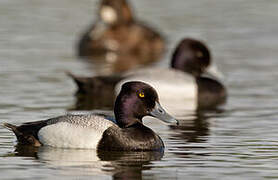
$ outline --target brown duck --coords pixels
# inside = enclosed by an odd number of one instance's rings
[[[82,36],[78,44],[78,56],[85,57],[94,60],[100,60],[109,63],[116,64],[113,71],[123,71],[134,67],[140,64],[145,64],[159,60],[164,51],[165,42],[163,38],[159,33],[143,23],[136,20],[132,13],[132,10],[126,0],[101,0],[97,16],[97,21],[91,26],[88,29]]]

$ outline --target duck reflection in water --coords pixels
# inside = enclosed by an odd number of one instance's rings
[[[202,151],[207,148],[207,144],[210,136],[210,129],[212,118],[216,118],[225,114],[225,110],[220,108],[213,110],[200,110],[191,116],[184,116],[181,118],[179,118],[180,122],[179,126],[168,126],[175,132],[169,137],[170,141],[176,142],[175,144],[168,148],[171,150],[172,148],[176,149],[172,153],[181,158],[189,158],[197,156],[207,156],[211,155],[206,151]]]
[[[201,143],[206,141],[207,139],[203,137],[205,137],[209,135],[209,120],[208,122],[209,116],[208,118],[205,114],[199,113],[198,113],[194,116],[196,117],[190,117],[189,119],[187,115],[187,117],[179,118],[180,122],[179,126],[176,127],[172,126],[168,126],[177,133],[172,135],[170,138],[172,140],[180,140],[184,142],[189,143]]]
[[[7,154],[6,156],[28,157],[32,157],[36,159],[41,162],[45,163],[48,167],[53,168],[59,168],[62,173],[67,173],[65,174],[74,176],[79,175],[84,175],[84,171],[88,175],[105,175],[112,176],[114,180],[119,178],[123,179],[142,179],[142,170],[149,170],[151,167],[145,165],[151,164],[152,161],[158,161],[163,157],[164,153],[163,151],[132,152],[114,151],[102,151],[83,149],[68,149],[56,148],[45,146],[37,147],[29,146],[17,145],[14,153]]]
[[[159,60],[164,51],[164,38],[155,30],[146,25],[142,22],[137,21],[134,16],[131,8],[126,0],[101,0],[97,16],[96,22],[85,31],[78,44],[78,55],[93,62],[109,64],[111,72],[120,72],[139,66],[137,65],[147,64]]]

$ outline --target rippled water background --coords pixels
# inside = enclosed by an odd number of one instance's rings
[[[146,123],[161,136],[165,143],[166,147],[164,155],[155,153],[137,153],[97,154],[92,150],[74,150],[47,148],[43,147],[35,150],[15,150],[15,138],[12,133],[0,127],[0,169],[1,179],[111,179],[120,177],[142,179],[247,179],[278,178],[278,112],[277,108],[278,48],[278,0],[236,0],[226,1],[218,0],[180,1],[158,0],[154,1],[144,0],[136,1],[130,1],[136,9],[137,16],[159,28],[168,37],[169,53],[182,37],[189,36],[204,40],[210,47],[216,64],[225,76],[225,82],[229,91],[229,97],[228,104],[219,112],[210,112],[188,118],[186,114],[177,118],[184,119],[180,127],[173,127],[151,121]],[[47,118],[63,114],[74,105],[75,101],[74,95],[75,85],[63,72],[70,71],[82,75],[91,74],[95,72],[93,67],[75,57],[75,44],[80,34],[93,20],[96,8],[96,0],[85,0],[81,1],[69,0],[0,0],[0,122],[7,121],[11,123],[19,123]],[[168,66],[170,52],[159,65]]]

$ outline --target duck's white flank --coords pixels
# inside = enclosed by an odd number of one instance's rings
[[[38,133],[39,140],[45,145],[52,146],[52,147],[71,148],[94,149],[96,149],[98,144],[102,137],[104,131],[115,124],[112,122],[100,116],[96,116],[90,115],[92,116],[72,116],[68,121],[63,120],[59,121],[59,119],[56,123],[48,125],[42,128]],[[76,119],[73,118],[76,117]]]

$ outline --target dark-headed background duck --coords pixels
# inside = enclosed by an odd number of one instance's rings
[[[106,63],[113,64],[112,72],[121,72],[136,67],[141,64],[147,64],[159,60],[163,53],[165,48],[165,42],[163,37],[154,29],[137,20],[134,15],[131,8],[126,0],[101,0],[96,21],[82,36],[78,44],[78,56],[89,58],[93,60],[100,60]]]
[[[165,111],[160,105],[157,93],[151,86],[143,82],[133,81],[124,84],[116,100],[114,108],[115,119],[108,119],[104,116],[91,114],[83,115],[67,115],[45,120],[25,123],[19,126],[12,125],[4,122],[4,126],[14,132],[17,138],[19,144],[37,146],[45,145],[54,147],[67,148],[78,148],[104,150],[129,151],[163,151],[164,145],[160,137],[149,128],[143,125],[142,118],[146,116],[153,116],[165,122],[178,124],[178,121],[168,114]]]
[[[99,95],[103,94],[108,89],[107,95],[114,96],[118,93],[119,88],[124,82],[132,80],[139,80],[151,84],[159,92],[161,102],[165,107],[168,110],[172,113],[175,113],[171,109],[177,108],[182,111],[187,110],[213,109],[218,107],[226,102],[227,94],[227,90],[218,77],[216,71],[212,68],[211,55],[209,50],[205,44],[201,41],[189,38],[184,38],[177,46],[173,53],[171,63],[171,68],[147,68],[127,73],[122,76],[98,76],[91,78],[78,77],[71,75],[77,84],[78,88],[77,95],[86,95],[84,99],[90,101],[97,101]],[[84,107],[80,106],[76,109],[87,109],[101,108],[95,104],[91,107]],[[106,102],[106,108],[109,104],[113,106],[113,102]],[[116,90],[112,94],[111,89]],[[106,99],[104,97],[99,99]]]

